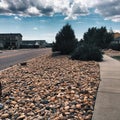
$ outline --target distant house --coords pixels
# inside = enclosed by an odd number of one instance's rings
[[[26,41],[22,41],[21,46],[21,48],[43,48],[47,46],[47,42],[44,40],[24,40]]]
[[[38,44],[39,44],[39,48],[46,47],[48,43],[44,40],[35,40],[37,45]]]
[[[12,49],[19,48],[22,41],[22,35],[19,33],[3,33],[5,34],[0,34],[0,48],[3,49]]]
[[[120,33],[114,33],[114,41],[111,41],[113,42],[111,43],[120,44]]]
[[[119,36],[120,38],[120,33],[119,32],[115,32],[117,33],[114,33],[114,39],[118,38]]]

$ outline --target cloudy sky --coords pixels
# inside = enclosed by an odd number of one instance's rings
[[[50,42],[54,41],[56,33],[67,23],[71,24],[71,25],[75,32],[76,37],[80,40],[89,27],[97,27],[106,26],[108,30],[112,29],[114,31],[120,31],[120,0],[68,0],[0,0],[0,33],[21,33],[23,36],[23,40],[33,40],[38,39],[36,40],[44,39],[48,42]]]

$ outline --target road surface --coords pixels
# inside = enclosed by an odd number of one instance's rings
[[[46,54],[51,52],[51,49],[49,48],[44,48],[46,49],[43,48],[41,49],[26,49],[12,50],[0,51],[0,70],[2,70],[9,67],[14,65],[18,63],[20,63],[33,58],[36,57]]]

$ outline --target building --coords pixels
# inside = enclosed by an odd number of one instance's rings
[[[21,48],[43,48],[47,46],[47,42],[44,40],[23,40],[21,44]]]
[[[8,34],[0,34],[0,48],[3,49],[12,49],[19,48],[22,41],[22,35],[19,33],[10,33]]]
[[[120,33],[116,32],[118,33],[114,33],[114,41],[112,41],[112,43],[119,44],[120,44]]]
[[[120,37],[120,33],[119,32],[115,32],[117,33],[114,33],[114,39]]]

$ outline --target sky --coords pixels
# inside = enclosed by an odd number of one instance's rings
[[[120,0],[69,0],[0,0],[0,33],[21,33],[23,36],[23,40],[45,40],[50,43],[51,42],[55,41],[55,37],[56,35],[65,24],[69,23],[72,27],[75,33],[77,39],[80,40],[83,36],[84,33],[87,32],[88,28],[106,26],[107,29],[110,30],[112,29],[115,32],[120,32]]]

